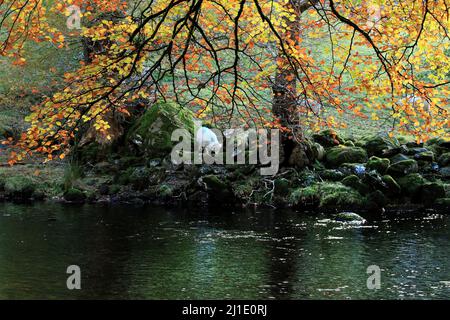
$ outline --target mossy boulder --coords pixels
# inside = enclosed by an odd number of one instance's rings
[[[403,194],[410,196],[416,196],[419,192],[424,184],[426,183],[426,179],[421,176],[420,174],[416,173],[412,173],[400,178],[396,180],[398,184],[401,188]]]
[[[400,193],[401,192],[401,188],[399,184],[395,181],[393,177],[389,175],[384,175],[383,177],[382,175],[382,180],[385,186],[386,190],[389,195],[396,195]]]
[[[367,154],[365,150],[359,147],[338,146],[329,149],[326,154],[326,162],[329,166],[334,167],[338,167],[345,163],[363,163],[367,161]]]
[[[389,200],[385,194],[379,190],[375,190],[375,191],[368,194],[364,199],[364,204],[366,208],[377,209],[385,207],[389,202]]]
[[[208,175],[201,178],[201,182],[206,190],[211,200],[221,202],[233,199],[233,194],[230,189],[229,185],[225,179],[216,175]],[[225,202],[221,204],[226,204]]]
[[[192,135],[194,132],[194,114],[188,109],[184,108],[173,102],[158,102],[149,108],[135,123],[130,130],[127,136],[127,141],[135,150],[149,158],[154,158],[163,157],[169,154],[176,143],[171,141],[171,136],[174,130],[179,129],[187,129]]]
[[[439,170],[439,173],[443,178],[448,179],[450,178],[450,166],[446,166],[448,167],[444,167]]]
[[[438,164],[442,167],[450,166],[450,152],[448,152],[441,155],[438,160]]]
[[[427,150],[425,151],[424,151],[417,153],[414,155],[414,159],[418,161],[429,162],[433,162],[435,158],[433,151]]]
[[[365,142],[364,148],[370,156],[382,156],[386,149],[387,150],[396,148],[400,146],[399,142],[395,139],[385,136],[377,135],[379,136],[374,136],[367,139],[366,140],[366,144]]]
[[[360,206],[362,203],[361,195],[355,190],[340,183],[320,182],[307,187],[297,189],[292,192],[289,198],[289,203],[294,206],[315,205],[322,207],[327,207],[331,206],[340,207],[353,207]]]
[[[383,174],[386,172],[390,165],[390,160],[385,158],[381,158],[374,156],[372,156],[367,163],[367,165],[366,166],[368,170],[376,170],[378,173]]]
[[[352,212],[342,212],[335,215],[334,218],[336,221],[347,222],[354,222],[365,223],[366,221],[364,218],[357,214]]]
[[[3,188],[6,195],[13,198],[27,199],[31,198],[36,188],[36,185],[32,179],[26,176],[22,176],[17,176],[5,177]]]
[[[427,205],[429,205],[433,204],[436,200],[440,198],[444,198],[446,195],[445,189],[443,184],[436,182],[429,182],[431,183],[426,183],[422,185],[420,192],[420,196],[421,202],[422,202]]]
[[[450,152],[450,139],[438,137],[428,140],[425,144],[425,146],[430,149],[434,151],[437,156],[439,156],[444,153]]]
[[[354,175],[351,175],[346,177],[342,180],[342,184],[358,191],[359,193],[364,194],[370,192],[370,187],[363,183],[361,181],[358,176]]]
[[[327,169],[320,172],[319,175],[323,180],[336,181],[341,181],[344,177],[345,179],[345,174],[342,172],[338,170],[334,169]]]
[[[335,131],[331,129],[327,129],[327,130],[322,131],[319,133],[314,134],[312,137],[314,141],[327,148],[330,147],[337,146],[343,143],[344,143],[344,141]]]
[[[407,175],[413,173],[417,173],[419,168],[418,165],[417,161],[416,161],[412,159],[408,159],[410,160],[405,160],[398,162],[395,163],[389,166],[387,173],[390,175],[395,176],[402,176]]]
[[[391,164],[394,164],[403,161],[408,160],[412,159],[411,158],[402,153],[398,154],[397,154],[391,157],[390,156],[390,160]]]
[[[86,194],[82,191],[78,189],[74,188],[71,188],[64,193],[64,199],[69,202],[78,203],[83,203],[86,199],[87,198]]]

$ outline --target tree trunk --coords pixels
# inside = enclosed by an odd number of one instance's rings
[[[297,73],[296,66],[291,65],[293,61],[289,62],[289,48],[291,48],[299,44],[300,30],[299,26],[301,14],[314,4],[319,0],[290,0],[290,6],[296,11],[296,19],[292,21],[285,19],[287,27],[285,33],[281,35],[286,43],[290,43],[290,45],[284,47],[288,49],[285,53],[280,46],[277,61],[277,71],[273,88],[274,99],[272,113],[279,119],[281,127],[289,129],[281,134],[281,143],[283,155],[282,157],[284,163],[288,162],[293,150],[295,146],[295,141],[293,135],[294,127],[298,125],[295,120],[294,116],[297,105]]]

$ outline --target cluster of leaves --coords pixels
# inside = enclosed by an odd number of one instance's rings
[[[41,0],[0,0],[0,54],[14,58],[17,64],[25,63],[22,53],[25,41],[49,41],[60,47],[69,45],[69,38],[82,37],[101,48],[90,53],[89,62],[82,61],[78,70],[65,75],[64,88],[34,107],[28,119],[30,127],[14,145],[11,164],[32,152],[44,153],[51,159],[56,156],[64,157],[71,140],[83,123],[93,123],[99,134],[111,139],[107,117],[110,112],[129,113],[124,106],[143,98],[172,99],[187,107],[195,110],[199,118],[206,118],[221,125],[246,126],[283,126],[282,122],[272,111],[272,87],[280,84],[278,75],[283,74],[286,89],[297,103],[289,112],[299,127],[317,129],[327,126],[346,127],[347,123],[325,111],[330,110],[379,121],[390,122],[395,130],[413,133],[421,141],[431,136],[448,134],[449,77],[450,71],[449,46],[449,26],[450,4],[445,0],[370,1],[352,0],[153,0],[75,0],[69,1],[55,0],[45,6]],[[78,32],[63,30],[48,23],[48,16],[57,13],[66,14],[67,5],[80,6],[83,13],[83,30]],[[320,53],[310,46],[312,38],[328,43]],[[309,100],[321,106],[320,112],[313,110]]]

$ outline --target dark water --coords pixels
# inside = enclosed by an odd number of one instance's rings
[[[407,218],[385,217],[364,227],[357,227],[323,221],[324,217],[315,217],[293,212],[251,211],[236,213],[229,211],[205,214],[183,211],[148,208],[84,206],[79,207],[41,204],[35,206],[0,204],[0,298],[56,298],[71,299],[82,298],[193,299],[221,299],[225,298],[256,299],[355,299],[379,298],[410,299],[450,298],[450,216],[429,215]],[[78,265],[81,269],[81,290],[69,291],[66,286],[66,270],[69,265]],[[367,268],[370,264],[381,267],[381,290],[367,289]]]

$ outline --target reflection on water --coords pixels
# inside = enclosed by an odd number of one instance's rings
[[[26,205],[0,204],[0,298],[54,298],[73,299],[77,298],[200,299],[238,298],[243,299],[356,299],[379,298],[450,298],[450,263],[448,257],[450,246],[450,216],[427,215],[425,219],[417,217],[384,217],[362,227],[334,223],[321,216],[315,217],[288,211],[276,211],[204,213],[150,208],[85,206],[78,207],[46,204]],[[82,274],[82,290],[69,291],[66,287],[66,267],[76,264],[80,266]],[[382,271],[381,290],[367,290],[367,267],[371,265],[379,265]]]

